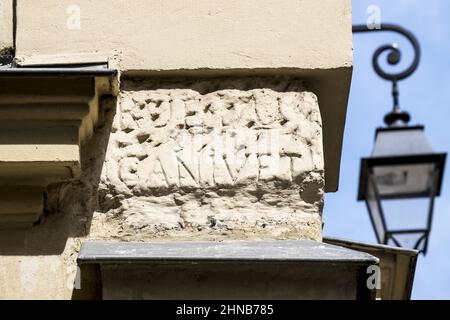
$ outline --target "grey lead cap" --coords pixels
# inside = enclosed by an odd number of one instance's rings
[[[85,242],[82,246],[78,258],[78,264],[130,263],[197,263],[201,262],[216,263],[237,262],[241,263],[262,262],[289,263],[333,263],[357,265],[370,265],[379,263],[379,259],[369,254],[325,243],[307,240],[281,240],[279,241],[251,241],[205,242],[135,243],[116,242]]]

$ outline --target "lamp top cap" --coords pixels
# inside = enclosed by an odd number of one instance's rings
[[[400,111],[396,109],[393,109],[395,110],[385,115],[384,120],[385,124],[389,127],[403,126],[407,126],[411,119],[411,117],[409,113],[404,111]]]
[[[433,154],[434,151],[424,133],[424,126],[390,126],[392,127],[378,128],[376,132],[375,143],[372,153],[372,157],[380,157],[405,156],[421,154]]]

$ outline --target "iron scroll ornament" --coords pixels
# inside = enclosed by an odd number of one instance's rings
[[[414,55],[413,60],[407,69],[401,72],[395,73],[386,72],[381,66],[379,62],[382,55],[386,52],[388,52],[387,61],[389,65],[396,65],[400,63],[402,56],[401,51],[396,44],[388,44],[380,46],[374,53],[372,59],[372,64],[376,74],[385,80],[392,82],[393,110],[385,116],[384,120],[387,125],[390,126],[399,121],[406,123],[408,123],[410,119],[410,115],[406,112],[400,111],[399,102],[399,97],[398,82],[407,78],[413,74],[417,69],[419,65],[421,56],[421,50],[420,45],[415,35],[408,30],[398,25],[392,24],[382,24],[378,26],[354,25],[352,28],[353,33],[374,32],[381,32],[388,31],[395,32],[402,35],[408,39],[412,46],[414,51]]]

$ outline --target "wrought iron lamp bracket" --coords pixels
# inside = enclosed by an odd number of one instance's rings
[[[385,80],[392,82],[393,110],[386,115],[384,120],[387,125],[391,126],[400,121],[406,124],[410,121],[410,115],[406,112],[400,111],[398,82],[407,78],[415,72],[419,65],[421,54],[420,44],[414,34],[413,34],[408,30],[398,25],[392,24],[381,24],[380,26],[354,25],[352,29],[354,33],[391,31],[402,35],[408,39],[414,50],[414,56],[413,60],[406,70],[397,73],[387,72],[382,68],[379,61],[383,53],[388,52],[387,61],[389,65],[396,65],[400,63],[402,56],[400,48],[395,44],[388,44],[380,46],[374,53],[372,59],[372,64],[376,74]]]

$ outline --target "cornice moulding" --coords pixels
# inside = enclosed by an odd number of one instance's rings
[[[104,75],[83,73],[39,72],[34,71],[28,72],[20,71],[18,75],[11,70],[0,75],[0,187],[3,191],[0,200],[0,228],[20,228],[32,226],[42,213],[44,190],[49,184],[80,178],[81,172],[80,146],[92,136],[99,120],[99,99],[102,95],[111,93],[110,78]]]

